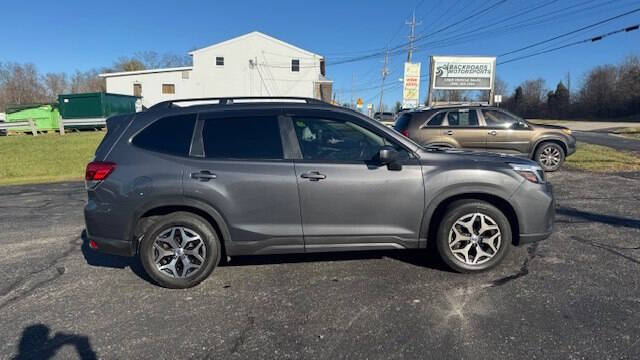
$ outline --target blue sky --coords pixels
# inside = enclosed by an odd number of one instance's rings
[[[423,23],[415,29],[418,36],[431,33],[500,1],[490,0],[323,1],[319,2],[295,1],[113,1],[28,1],[4,3],[0,62],[32,62],[43,72],[70,72],[111,65],[116,58],[147,50],[182,53],[252,31],[258,30],[327,57],[327,76],[334,81],[334,90],[343,102],[350,101],[352,74],[355,78],[354,96],[378,104],[382,56],[362,61],[338,65],[329,64],[389,46],[393,47],[406,43],[409,27],[403,25],[415,7],[417,19]],[[496,55],[531,44],[640,7],[640,0],[505,0],[482,16],[473,17],[456,26],[425,38],[419,45],[413,61],[422,61],[425,73],[429,55]],[[620,62],[627,55],[640,54],[640,31],[617,34],[599,42],[586,44],[500,66],[497,73],[512,89],[525,79],[543,77],[550,89],[570,71],[573,84],[578,84],[584,72],[595,65]],[[625,17],[532,50],[543,49],[549,45],[559,45],[640,23],[640,11]],[[391,57],[384,100],[390,105],[401,98],[400,81],[406,52]],[[420,95],[423,100],[426,95],[424,80]],[[514,24],[508,29],[497,28]],[[473,36],[460,37],[465,32]]]

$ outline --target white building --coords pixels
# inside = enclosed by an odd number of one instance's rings
[[[238,37],[191,52],[193,66],[100,74],[106,81],[106,91],[112,93],[141,96],[143,105],[148,107],[165,100],[189,98],[245,96],[293,96],[319,98],[327,101],[331,100],[332,82],[325,77],[323,57],[279,40],[259,32],[255,31]]]

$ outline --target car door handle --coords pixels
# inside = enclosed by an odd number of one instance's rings
[[[202,181],[208,181],[212,179],[216,179],[216,175],[210,171],[206,170],[201,170],[203,171],[191,173],[190,175],[192,179],[196,179]]]
[[[446,134],[449,135],[453,135],[454,133],[454,131],[450,130],[446,131]]]
[[[301,174],[301,178],[309,179],[311,181],[320,181],[318,180],[326,179],[326,175],[320,173],[316,171],[312,171],[314,172],[310,172]]]
[[[497,132],[494,130],[492,130],[488,132],[488,134],[493,136],[497,135]]]

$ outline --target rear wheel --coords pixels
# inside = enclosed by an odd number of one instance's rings
[[[565,155],[563,148],[559,145],[551,142],[547,142],[540,145],[537,150],[535,154],[535,161],[542,167],[544,171],[551,172],[558,170],[564,161]]]
[[[438,251],[443,260],[454,270],[460,272],[477,272],[491,268],[501,262],[508,252],[511,245],[512,235],[509,222],[505,215],[496,207],[486,202],[477,200],[460,200],[452,203],[448,206],[437,235],[437,243]]]
[[[161,286],[171,288],[188,288],[196,285],[208,277],[220,260],[220,245],[215,231],[207,221],[197,215],[186,212],[176,212],[159,218],[147,228],[140,246],[140,258],[145,270],[151,278]]]

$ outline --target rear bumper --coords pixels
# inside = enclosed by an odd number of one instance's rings
[[[98,249],[91,249],[103,253],[114,255],[131,257],[131,256],[135,255],[135,250],[133,246],[133,242],[129,241],[112,239],[103,238],[92,236],[88,232],[87,236],[88,240],[92,240],[98,245]]]

